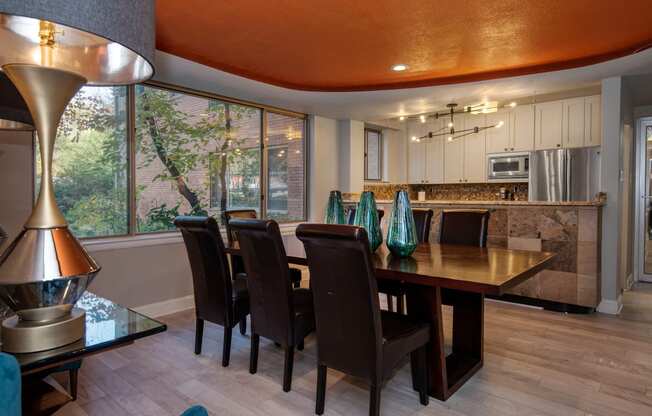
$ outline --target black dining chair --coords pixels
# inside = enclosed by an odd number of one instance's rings
[[[230,226],[230,221],[235,218],[246,219],[257,219],[257,212],[253,209],[240,209],[236,210],[228,210],[224,212],[227,234],[227,238],[230,245],[235,241],[237,241],[237,236]],[[240,278],[246,278],[246,274],[242,257],[238,255],[231,255],[231,264],[232,276]],[[296,288],[300,287],[302,276],[301,270],[294,268],[290,268],[290,279],[294,287]]]
[[[406,290],[405,285],[400,282],[394,281],[380,281],[378,284],[378,288],[379,292],[385,294],[387,298],[387,306],[389,311],[393,311],[393,297],[396,297],[396,311],[400,313],[405,313],[405,306]],[[419,243],[428,243],[430,232],[433,213],[433,209],[412,209],[413,217],[415,222],[417,238]]]
[[[285,360],[283,382],[283,391],[288,392],[291,388],[294,354],[294,348],[303,349],[305,337],[315,329],[312,295],[310,289],[300,288],[292,288],[290,280],[288,262],[279,227],[274,220],[233,219],[230,223],[233,230],[237,232],[240,249],[246,270],[251,306],[251,341],[250,374],[256,374],[257,368],[260,335],[281,345],[285,351]]]
[[[196,320],[195,345],[195,354],[201,354],[204,322],[207,321],[224,326],[223,350],[222,365],[226,367],[229,363],[232,334],[232,329],[240,323],[240,330],[243,335],[246,330],[246,318],[250,310],[249,297],[246,280],[242,279],[232,280],[222,238],[215,218],[199,216],[178,216],[174,222],[175,226],[180,230],[184,240],[192,272]]]
[[[358,208],[354,207],[350,207],[347,213],[347,224],[352,225],[354,224],[355,215]],[[384,210],[382,209],[377,209],[378,216],[379,220],[379,224],[381,222],[384,215]]]
[[[316,414],[320,415],[324,413],[327,369],[331,368],[366,380],[370,385],[370,416],[379,416],[381,390],[384,383],[390,379],[406,355],[410,355],[414,382],[422,404],[428,405],[427,345],[430,339],[430,324],[418,322],[407,316],[387,311],[380,311],[377,285],[366,230],[361,227],[344,225],[300,224],[295,233],[304,245],[310,271],[314,302],[317,332],[318,375],[316,401]]]
[[[455,209],[451,210],[443,210],[441,214],[439,244],[453,244],[486,247],[487,240],[488,226],[490,215],[489,210],[479,209]]]

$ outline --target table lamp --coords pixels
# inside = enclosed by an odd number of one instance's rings
[[[52,158],[58,124],[67,104],[83,85],[123,85],[145,81],[153,75],[154,35],[154,0],[5,0],[0,5],[0,67],[15,86],[27,105],[37,131],[41,156],[42,180],[36,204],[22,231],[0,257],[0,299],[17,314],[2,322],[2,350],[14,353],[34,352],[58,347],[76,341],[84,336],[85,320],[84,311],[73,307],[101,269],[70,231],[55,199],[52,180]]]

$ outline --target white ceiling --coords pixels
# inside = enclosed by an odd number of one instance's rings
[[[375,120],[439,110],[443,110],[447,102],[456,102],[462,105],[477,103],[484,100],[509,101],[519,98],[598,86],[602,79],[614,76],[649,74],[652,70],[652,48],[634,55],[581,68],[487,81],[418,88],[361,92],[312,92],[287,89],[251,80],[207,67],[157,50],[155,63],[156,71],[155,79],[160,81],[240,99],[301,112],[339,119],[349,118],[363,120]],[[652,87],[647,81],[650,77],[639,77],[642,84]]]

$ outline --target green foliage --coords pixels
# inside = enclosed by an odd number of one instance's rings
[[[207,107],[200,116],[187,113],[180,104],[181,94],[152,87],[137,86],[136,131],[137,169],[152,167],[159,168],[151,183],[138,183],[137,195],[142,195],[151,186],[167,184],[166,189],[177,189],[178,196],[172,205],[167,201],[155,201],[136,219],[139,232],[165,231],[174,229],[173,220],[177,215],[206,215],[208,211],[208,186],[191,185],[190,175],[199,171],[208,172],[206,183],[212,178],[219,185],[224,184],[229,191],[229,203],[235,206],[258,206],[260,154],[257,148],[252,150],[240,149],[245,139],[239,138],[233,122],[254,116],[259,110],[253,108],[215,101],[207,101]],[[61,209],[74,232],[81,237],[116,235],[128,233],[128,200],[126,112],[126,87],[96,89],[85,87],[70,102],[60,124],[55,151],[54,177],[56,198]],[[220,212],[227,208],[227,198],[218,185],[221,197],[214,203]],[[235,175],[236,179],[229,181],[228,174]]]

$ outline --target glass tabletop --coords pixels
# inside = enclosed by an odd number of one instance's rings
[[[80,359],[87,355],[115,347],[137,339],[163,332],[167,329],[165,324],[145,316],[87,291],[78,302],[76,306],[85,310],[86,314],[86,330],[85,337],[73,343],[54,349],[39,352],[23,354],[14,354],[21,366],[22,372],[28,372],[76,359]],[[0,303],[0,320],[10,317],[12,312]]]

